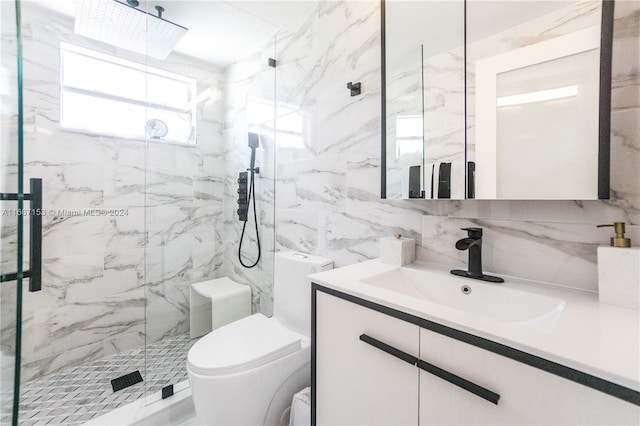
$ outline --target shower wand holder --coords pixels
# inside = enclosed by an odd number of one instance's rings
[[[249,168],[246,170],[249,172],[253,171],[256,174],[260,174],[260,167],[254,167],[253,169]]]

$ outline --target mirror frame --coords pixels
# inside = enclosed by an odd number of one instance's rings
[[[613,37],[615,0],[602,0],[600,51],[599,124],[598,147],[598,199],[610,199],[610,143],[611,121],[611,93]],[[381,199],[387,199],[387,181],[386,177],[387,171],[386,151],[387,147],[386,122],[386,0],[380,0],[381,80],[381,159],[380,163],[381,169]],[[466,147],[467,135],[467,68],[466,60],[467,38],[467,0],[464,0],[464,85],[465,115],[464,119],[465,125],[464,133]],[[474,198],[468,198],[467,188],[465,188],[465,200]],[[465,168],[465,187],[468,182]],[[422,197],[417,200],[427,200]]]

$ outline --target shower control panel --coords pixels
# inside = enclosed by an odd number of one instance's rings
[[[238,180],[238,198],[237,202],[238,204],[238,208],[237,213],[240,221],[247,222],[247,217],[249,204],[248,195],[248,172],[240,172]]]

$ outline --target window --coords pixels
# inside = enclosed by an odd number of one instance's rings
[[[61,127],[68,129],[132,139],[145,139],[183,143],[195,143],[196,117],[195,105],[196,81],[190,78],[61,42]],[[162,122],[166,125],[167,132],[162,131]]]
[[[421,115],[407,115],[403,116],[399,115],[396,118],[396,159],[399,159],[404,156],[415,154],[421,154],[423,150],[423,119]]]

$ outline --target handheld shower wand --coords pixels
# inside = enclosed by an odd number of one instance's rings
[[[248,133],[248,145],[251,150],[250,168],[248,170],[250,174],[250,179],[247,195],[247,172],[241,172],[238,181],[241,187],[238,189],[239,197],[238,202],[239,206],[238,213],[240,220],[244,222],[241,234],[238,250],[238,258],[241,265],[246,268],[254,268],[258,263],[261,256],[261,250],[257,216],[255,196],[255,174],[259,172],[259,167],[255,167],[255,154],[256,150],[259,146],[259,135],[255,133]],[[242,248],[243,240],[248,219],[248,211],[251,201],[253,201],[253,213],[255,225],[256,237],[258,253],[257,258],[253,264],[245,264],[242,258]]]
[[[250,171],[254,171],[254,168],[257,173],[259,173],[259,167],[257,170],[255,167],[255,156],[256,150],[259,146],[259,135],[255,133],[248,133],[248,145],[251,150],[250,169]]]

